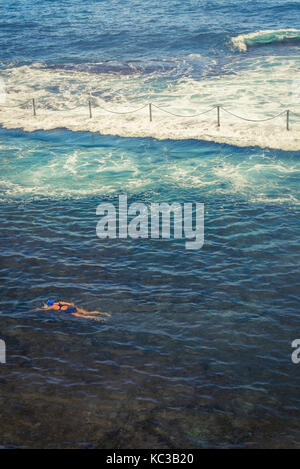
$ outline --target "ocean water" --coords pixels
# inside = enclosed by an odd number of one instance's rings
[[[178,1],[55,1],[2,1],[0,7],[0,169],[1,257],[0,338],[6,341],[8,363],[0,365],[1,446],[5,447],[168,448],[229,448],[300,447],[299,366],[291,362],[292,341],[300,336],[299,306],[300,100],[300,5],[292,1]],[[205,243],[201,250],[187,251],[183,240],[125,239],[100,240],[96,235],[96,207],[102,202],[116,203],[125,192],[130,202],[197,202],[205,204]],[[72,302],[88,310],[102,310],[113,315],[105,324],[40,310],[46,299],[53,298]],[[286,129],[286,110],[290,110],[290,131]],[[221,127],[217,127],[217,107],[220,106]],[[149,102],[152,106],[152,123],[149,119]],[[31,101],[35,99],[36,117]],[[93,117],[89,118],[89,100]]]

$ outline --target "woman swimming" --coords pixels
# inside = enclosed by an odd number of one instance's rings
[[[63,301],[57,302],[51,299],[49,299],[47,303],[47,306],[44,307],[45,310],[54,310],[58,311],[78,317],[91,319],[99,321],[104,321],[105,319],[101,317],[99,317],[99,315],[103,315],[108,317],[112,316],[108,313],[106,313],[95,311],[89,312],[82,309],[78,308],[72,303],[62,302]]]

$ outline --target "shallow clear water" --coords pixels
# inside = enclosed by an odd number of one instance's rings
[[[7,365],[0,365],[1,445],[11,447],[189,448],[202,447],[299,447],[299,369],[291,360],[291,342],[299,336],[299,163],[298,134],[275,131],[271,124],[265,133],[259,125],[240,129],[230,121],[220,137],[212,123],[202,136],[198,121],[161,121],[155,112],[152,128],[145,117],[106,116],[84,117],[87,96],[115,111],[152,101],[186,115],[226,94],[226,103],[244,114],[246,102],[252,111],[267,115],[292,103],[296,112],[299,108],[292,95],[291,84],[299,69],[298,38],[263,43],[243,38],[246,51],[232,45],[231,38],[262,30],[299,29],[299,4],[292,2],[214,2],[159,2],[42,2],[2,2],[1,71],[8,92],[5,106],[34,95],[39,106],[37,119],[29,116],[31,109],[1,110],[0,157],[1,266],[0,336],[7,344]],[[128,202],[205,202],[205,246],[199,251],[187,251],[183,240],[99,240],[96,235],[96,208],[101,201],[117,202],[119,194],[128,193]],[[113,316],[104,324],[60,314],[35,311],[50,297],[71,301],[86,309],[110,312]],[[75,115],[63,106],[81,106]]]

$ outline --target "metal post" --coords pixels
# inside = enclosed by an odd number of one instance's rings
[[[152,105],[153,104],[149,103],[149,110],[150,122],[152,122]]]
[[[217,109],[217,122],[218,120],[217,124],[219,128],[220,126],[220,107],[218,104]]]
[[[36,111],[35,100],[33,97],[32,101],[33,111],[33,116],[36,116]]]
[[[89,102],[89,114],[90,118],[92,118],[92,114],[91,101],[89,100],[88,104]]]
[[[290,112],[291,111],[287,110],[286,123],[286,127],[288,132],[290,130],[289,125],[289,116]]]

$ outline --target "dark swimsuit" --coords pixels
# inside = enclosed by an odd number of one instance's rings
[[[63,305],[64,306],[66,307],[67,305],[59,303],[58,306],[59,306],[59,310],[65,313],[66,313],[70,314],[75,313],[77,312],[77,308],[73,306],[71,306],[71,305],[66,308],[68,309],[62,309]]]

